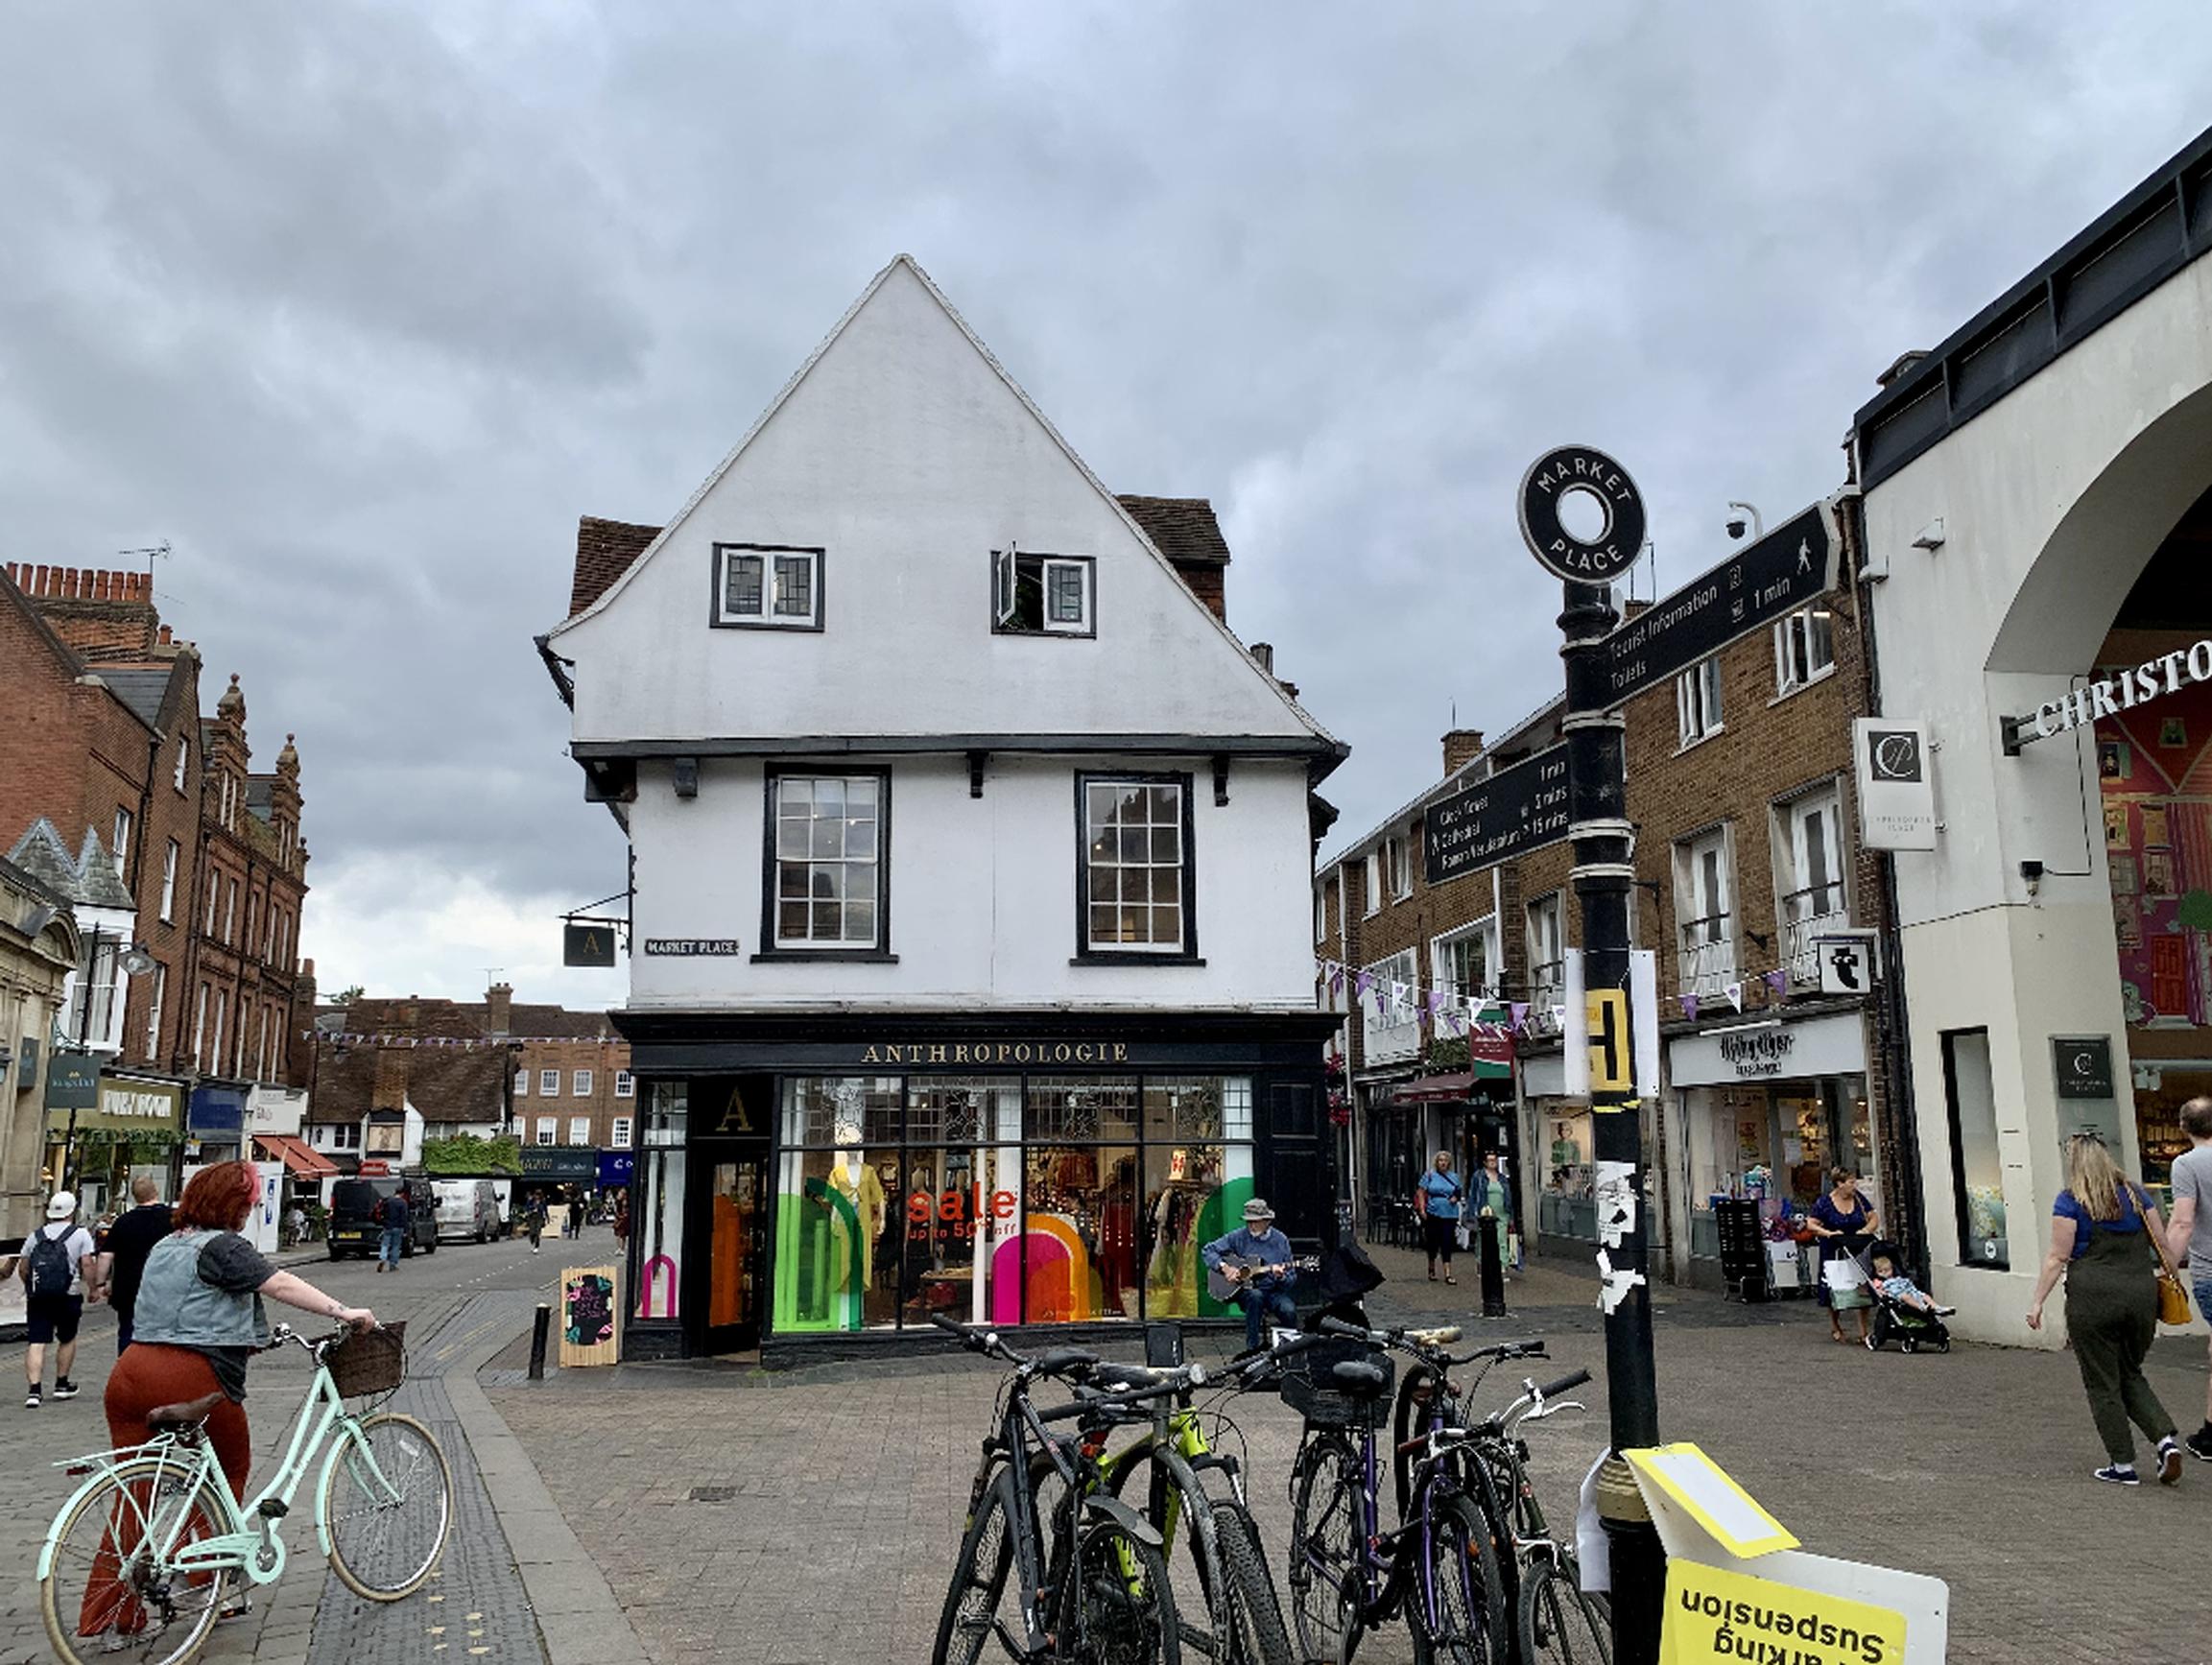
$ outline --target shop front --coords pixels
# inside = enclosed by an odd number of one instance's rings
[[[1594,1249],[1597,1240],[1592,1111],[1588,1099],[1566,1096],[1562,1054],[1554,1050],[1522,1059],[1523,1137],[1531,1157],[1536,1222],[1536,1252],[1582,1257]],[[1655,1263],[1662,1233],[1653,1241]]]
[[[1334,1024],[1326,1014],[929,1014],[869,1019],[618,1012],[644,1099],[632,1186],[625,1348],[631,1358],[763,1348],[870,1348],[925,1331],[937,1316],[997,1325],[1089,1326],[1232,1317],[1206,1290],[1200,1246],[1236,1227],[1245,1201],[1265,1195],[1301,1252],[1335,1241],[1333,1164],[1320,1050]]]
[[[250,1119],[250,1085],[246,1083],[202,1082],[192,1089],[188,1106],[184,1156],[188,1162],[204,1165],[239,1159],[244,1135]]]
[[[66,1171],[78,1194],[82,1218],[89,1220],[128,1206],[131,1180],[141,1177],[155,1177],[167,1195],[173,1195],[179,1153],[185,1134],[186,1088],[180,1081],[101,1071],[96,1078],[90,1107],[77,1106],[49,1116],[50,1164],[57,1174]]]
[[[1855,1007],[1816,1015],[1723,1024],[1673,1038],[1668,1045],[1669,1083],[1676,1100],[1689,1252],[1684,1281],[1705,1288],[1723,1288],[1718,1203],[1730,1199],[1755,1201],[1763,1224],[1808,1209],[1828,1188],[1831,1170],[1846,1165],[1860,1174],[1862,1193],[1880,1205],[1867,1079],[1864,1014]]]

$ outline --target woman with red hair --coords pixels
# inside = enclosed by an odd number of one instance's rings
[[[251,1163],[237,1161],[203,1168],[186,1186],[174,1211],[175,1232],[157,1243],[147,1259],[134,1312],[134,1344],[121,1354],[107,1380],[104,1402],[111,1438],[118,1447],[141,1443],[153,1437],[147,1418],[157,1408],[188,1404],[206,1418],[206,1433],[234,1495],[243,1498],[251,1457],[249,1422],[243,1409],[247,1358],[270,1338],[262,1302],[264,1296],[319,1317],[366,1329],[376,1321],[369,1309],[348,1307],[291,1273],[275,1268],[240,1234],[259,1198],[259,1178]]]

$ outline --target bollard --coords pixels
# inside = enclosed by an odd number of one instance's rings
[[[547,1303],[539,1303],[535,1311],[528,1373],[528,1380],[542,1381],[544,1377],[552,1308]]]
[[[1505,1295],[1503,1268],[1493,1219],[1479,1217],[1475,1223],[1480,1267],[1480,1283],[1484,1318],[1491,1319],[1509,1317]]]

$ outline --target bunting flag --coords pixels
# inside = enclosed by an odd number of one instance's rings
[[[582,1041],[619,1041],[616,1035],[514,1035],[496,1038],[405,1035],[385,1033],[328,1033],[312,1030],[300,1032],[300,1038],[345,1046],[383,1047],[396,1049],[504,1050],[518,1045],[559,1044]]]
[[[1787,998],[1790,980],[1786,969],[1778,968],[1763,974],[1762,980],[1775,995]]]
[[[1685,1018],[1693,1021],[1697,1018],[1700,1008],[1700,998],[1694,994],[1686,994],[1679,997],[1679,1004]]]
[[[1742,982],[1732,982],[1724,986],[1723,993],[1730,1002],[1736,1012],[1740,1014],[1745,1009],[1744,998],[1745,987]]]
[[[1508,1007],[1511,1033],[1520,1034],[1524,1029],[1531,1007],[1525,1002],[1510,1002]]]

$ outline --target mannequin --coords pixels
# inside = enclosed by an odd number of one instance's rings
[[[845,1150],[836,1153],[836,1163],[830,1175],[830,1184],[853,1205],[862,1241],[852,1246],[858,1262],[859,1283],[863,1290],[871,1289],[875,1244],[885,1225],[888,1201],[880,1177],[860,1150]]]

